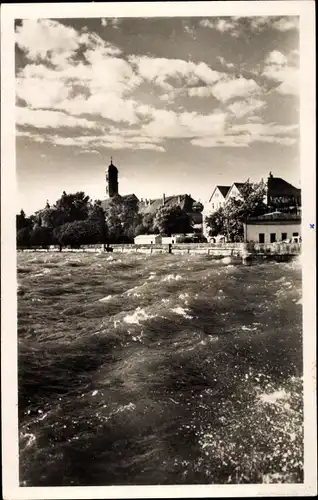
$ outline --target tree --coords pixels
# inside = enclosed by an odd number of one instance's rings
[[[101,205],[101,200],[97,200],[92,204],[90,204],[88,212],[88,221],[93,225],[97,227],[99,232],[99,242],[105,243],[107,240],[107,228],[105,218],[105,213]]]
[[[115,243],[132,242],[134,238],[136,229],[141,222],[141,216],[138,212],[138,201],[133,199],[127,200],[118,195],[112,197],[109,204],[105,211],[105,217],[108,234],[108,238],[110,242]]]
[[[29,230],[32,226],[32,222],[31,218],[27,218],[22,208],[20,212],[20,213],[16,215],[16,230],[19,231],[20,229],[29,228]]]
[[[64,191],[60,199],[57,200],[54,206],[58,211],[63,214],[64,222],[70,222],[87,219],[89,210],[89,204],[90,198],[85,193],[81,191],[74,194],[68,194]]]
[[[31,246],[37,246],[46,247],[52,244],[53,244],[53,238],[52,231],[50,228],[38,226],[34,227],[30,234],[30,242],[29,242]]]
[[[268,209],[264,201],[266,193],[266,186],[264,182],[254,184],[247,181],[241,189],[240,193],[241,197],[239,198],[232,198],[226,203],[224,207],[213,213],[205,219],[210,231],[210,235],[213,236],[220,234],[226,235],[230,241],[243,241],[244,231],[243,224],[248,217],[263,215]]]
[[[154,219],[156,214],[152,212],[148,213],[142,214],[140,214],[140,222],[135,228],[135,236],[137,236],[143,234],[148,234],[159,233],[158,229],[154,227]]]
[[[225,234],[225,217],[223,207],[220,207],[219,209],[211,214],[205,218],[205,222],[206,224],[209,228],[209,236],[216,236],[220,234]]]
[[[30,228],[28,227],[23,227],[17,231],[17,247],[28,247],[30,243]]]
[[[172,233],[186,233],[192,230],[190,219],[186,212],[177,205],[168,206],[170,205],[160,207],[155,216],[153,225],[155,230],[157,229],[160,234],[164,234],[170,237]]]
[[[58,227],[53,230],[53,236],[55,241],[61,246],[66,246],[79,247],[84,244],[94,244],[100,242],[101,237],[100,234],[100,230],[99,225],[89,220],[84,221],[77,221],[69,222]]]

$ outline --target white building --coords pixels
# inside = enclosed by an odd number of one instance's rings
[[[140,245],[153,244],[161,244],[162,242],[162,236],[159,234],[149,234],[145,235],[139,235],[134,238],[134,244]]]
[[[227,194],[231,188],[231,186],[223,186],[217,185],[213,191],[211,196],[208,201],[206,205],[206,212],[207,210],[209,214],[215,211],[224,206]]]
[[[236,199],[242,199],[241,190],[244,187],[245,183],[238,183],[236,182],[232,184],[232,185],[229,189],[225,198],[224,203],[225,204],[231,199],[235,198]]]
[[[263,243],[267,244],[289,240],[290,241],[298,241],[301,237],[301,218],[299,215],[277,212],[273,212],[262,216],[249,218],[244,225],[244,241],[247,242]]]

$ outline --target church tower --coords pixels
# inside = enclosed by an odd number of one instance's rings
[[[112,156],[111,158],[111,162],[106,172],[106,196],[110,198],[118,194],[118,170],[114,164],[113,166],[112,160]]]

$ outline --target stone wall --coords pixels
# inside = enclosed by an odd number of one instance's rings
[[[108,250],[103,244],[93,245],[83,245],[80,249],[62,248],[62,252],[88,252],[97,253],[107,251],[115,253],[125,253],[134,254],[138,253],[147,254],[156,254],[169,253],[169,249],[171,254],[180,255],[188,254],[193,255],[208,255],[215,258],[230,257],[240,257],[258,255],[262,256],[275,255],[299,255],[301,252],[301,245],[296,243],[289,244],[281,243],[266,244],[226,243],[213,244],[201,243],[193,243],[189,244],[174,244],[170,246],[166,244],[156,245],[114,244],[110,246]],[[25,252],[59,252],[59,246],[51,246],[47,249],[34,248],[30,249],[24,249]]]

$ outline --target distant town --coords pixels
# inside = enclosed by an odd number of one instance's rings
[[[64,192],[59,200],[51,206],[48,202],[45,207],[28,218],[22,210],[17,216],[17,247],[42,246],[56,244],[63,246],[77,246],[82,244],[99,243],[170,244],[176,243],[207,242],[211,243],[226,242],[256,242],[262,244],[281,242],[301,242],[301,191],[280,177],[276,177],[270,172],[266,182],[252,183],[248,179],[244,182],[234,182],[230,185],[216,185],[208,201],[205,206],[187,193],[172,195],[163,194],[161,198],[153,199],[140,199],[134,194],[120,195],[118,179],[118,169],[111,160],[110,164],[106,170],[106,196],[104,200],[93,201],[83,192],[68,194]]]

